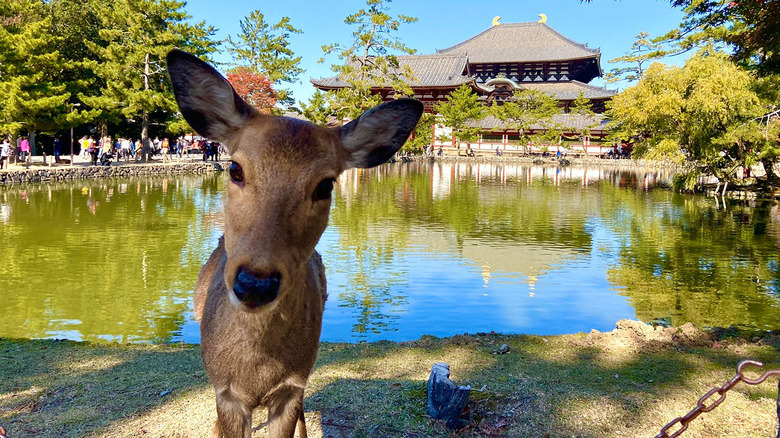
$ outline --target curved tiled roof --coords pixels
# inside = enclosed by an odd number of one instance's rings
[[[467,40],[451,47],[445,49],[437,50],[437,54],[467,54],[471,64],[486,63],[508,63],[558,61],[600,57],[600,51],[572,41],[545,24],[536,22],[510,23],[495,25]]]
[[[579,95],[581,90],[587,99],[604,99],[613,97],[617,93],[616,91],[590,85],[578,81],[556,82],[525,82],[517,83],[510,81],[521,89],[535,89],[550,94],[558,100],[575,100]],[[487,85],[477,85],[486,95],[493,91],[494,87]]]
[[[401,56],[397,57],[400,67],[409,66],[416,77],[410,82],[410,86],[445,87],[455,87],[475,80],[462,74],[466,71],[468,59],[464,54],[450,54],[446,55],[427,55]],[[311,81],[315,86],[325,88],[337,88],[349,86],[336,76],[326,78],[316,79],[312,78]]]
[[[592,131],[604,131],[609,120],[603,114],[596,114],[591,116],[587,116],[576,114],[566,113],[564,114],[556,114],[552,116],[552,123],[559,125],[564,127],[564,131],[576,131],[588,128]],[[484,129],[490,129],[501,130],[510,124],[502,121],[493,115],[488,115],[482,119],[475,121],[471,121],[467,124],[472,127],[478,127]],[[549,127],[542,123],[538,123],[531,126],[532,130],[545,130]]]

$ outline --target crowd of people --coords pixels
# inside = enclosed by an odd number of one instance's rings
[[[25,162],[29,160],[31,155],[31,146],[28,137],[21,136],[16,139],[16,144],[12,144],[8,138],[4,138],[0,146],[0,169],[8,168],[12,160],[19,162]]]
[[[211,160],[218,161],[221,155],[227,154],[224,145],[198,137],[188,137],[182,136],[172,139],[155,137],[147,140],[146,149],[141,139],[134,140],[130,138],[94,137],[86,135],[76,141],[79,151],[78,156],[83,160],[89,160],[91,166],[110,165],[113,160],[128,162],[132,161],[139,162],[158,157],[164,162],[181,161],[182,158],[197,154],[202,156],[203,161]],[[31,151],[30,142],[27,137],[19,136],[14,143],[8,138],[4,138],[0,144],[0,169],[7,169],[12,162],[21,163],[29,163],[31,158]],[[51,143],[55,163],[61,163],[62,143],[59,137],[55,137]]]
[[[146,152],[141,138],[134,141],[130,138],[117,138],[114,142],[110,136],[97,139],[85,135],[79,140],[80,150],[80,156],[84,159],[90,159],[92,165],[107,165],[114,159],[127,162],[133,160],[137,162],[145,160],[144,154],[148,152],[149,158],[159,156],[162,162],[172,162],[174,155],[179,162],[182,157],[194,154],[201,154],[204,161],[209,160],[217,161],[226,151],[222,144],[208,141],[202,138],[189,139],[183,136],[171,140],[164,138],[147,139]]]

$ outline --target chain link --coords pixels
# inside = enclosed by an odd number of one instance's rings
[[[753,379],[747,378],[743,373],[743,369],[747,366],[763,367],[763,363],[753,360],[743,360],[738,363],[736,375],[723,386],[712,389],[699,399],[695,408],[682,417],[678,417],[662,428],[660,432],[655,438],[672,438],[680,436],[688,427],[689,423],[691,422],[702,413],[710,412],[723,402],[726,397],[727,392],[734,387],[737,383],[742,382],[751,385],[757,385],[762,383],[768,378],[772,376],[780,376],[780,369],[769,370],[763,373],[760,377]],[[708,405],[704,404],[717,393],[720,397]],[[777,408],[778,410],[778,418],[780,418],[780,393],[779,395]],[[679,424],[679,429],[670,434],[669,430]],[[780,392],[780,382],[778,386]]]

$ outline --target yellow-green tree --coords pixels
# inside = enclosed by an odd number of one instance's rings
[[[750,74],[733,63],[721,53],[700,52],[686,62],[683,67],[668,67],[658,63],[652,64],[640,82],[615,96],[609,105],[610,126],[615,136],[635,142],[635,156],[657,159],[668,159],[689,165],[692,175],[704,172],[726,180],[732,177],[734,168],[748,164],[761,152],[753,141],[737,141],[735,136],[745,132],[738,127],[764,114],[765,109],[754,89],[754,80]]]

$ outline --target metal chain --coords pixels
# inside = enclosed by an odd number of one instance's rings
[[[778,381],[778,390],[777,409],[777,414],[779,422],[780,422],[780,381]],[[776,438],[780,438],[780,424],[779,424],[777,433]]]
[[[759,377],[755,379],[749,379],[743,373],[743,369],[747,366],[763,367],[763,363],[753,360],[743,360],[738,363],[736,375],[723,386],[712,389],[699,399],[695,408],[682,417],[678,417],[661,429],[661,432],[654,438],[672,438],[680,436],[688,427],[689,423],[691,422],[702,413],[711,411],[721,404],[726,397],[726,393],[738,383],[743,382],[750,385],[757,385],[762,383],[771,376],[780,375],[780,369],[775,369],[766,371]],[[719,397],[709,405],[704,403],[716,393]],[[680,429],[669,435],[669,430],[679,423]],[[778,405],[778,416],[780,419],[780,394],[779,392]],[[780,392],[780,382],[778,386]]]

